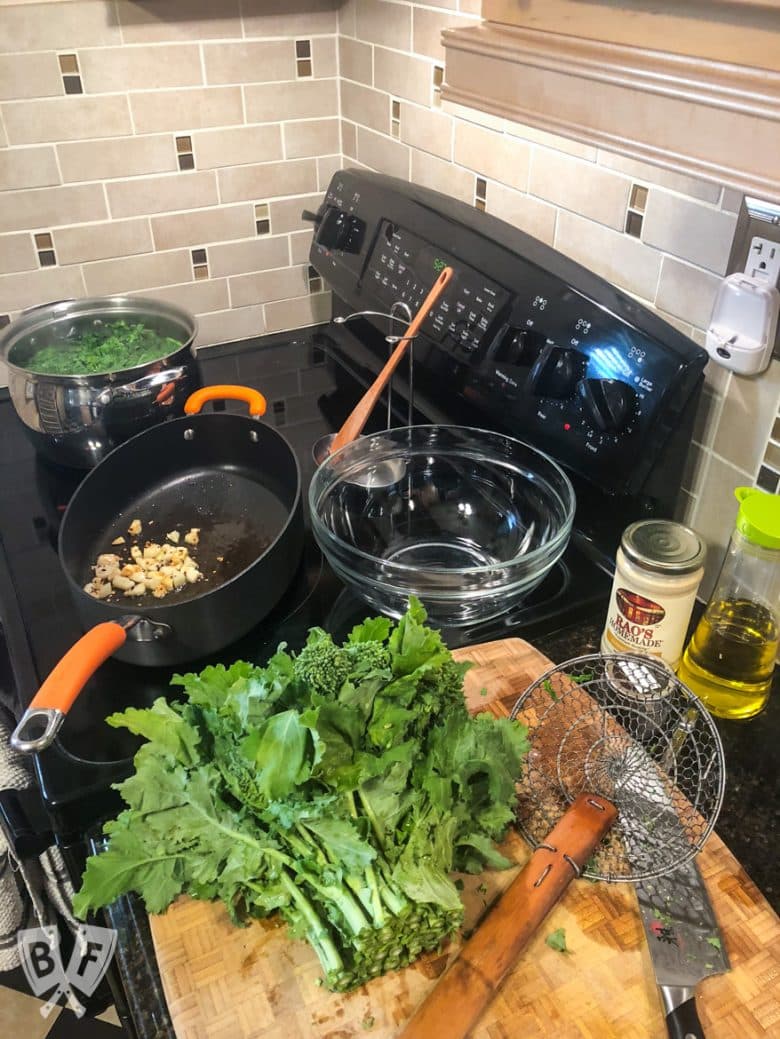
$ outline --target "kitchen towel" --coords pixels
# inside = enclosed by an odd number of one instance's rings
[[[38,858],[22,862],[15,858],[4,834],[0,828],[0,971],[9,971],[20,964],[16,936],[18,931],[31,927],[56,924],[60,918],[74,934],[78,925],[71,911],[73,891],[62,855],[56,847],[47,848]],[[34,779],[23,757],[10,746],[10,735],[15,724],[10,714],[0,704],[0,789],[24,789],[34,784]]]

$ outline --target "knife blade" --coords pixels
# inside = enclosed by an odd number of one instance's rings
[[[731,970],[724,940],[698,867],[693,860],[680,867],[662,877],[637,883],[636,888],[644,930],[665,1012],[667,1029],[670,1039],[705,1039],[695,1004],[695,986],[704,978]]]

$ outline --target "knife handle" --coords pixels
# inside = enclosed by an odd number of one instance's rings
[[[693,995],[667,1013],[666,1022],[669,1039],[705,1039],[704,1032],[698,1016],[695,1000]]]

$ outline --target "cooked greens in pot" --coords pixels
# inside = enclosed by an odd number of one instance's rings
[[[171,354],[180,348],[182,343],[173,337],[161,335],[139,322],[119,320],[105,323],[85,331],[76,337],[50,345],[44,346],[31,354],[22,365],[26,370],[40,374],[63,375],[85,375],[129,369]]]

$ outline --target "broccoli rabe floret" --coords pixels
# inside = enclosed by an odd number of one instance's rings
[[[348,677],[351,669],[350,660],[344,649],[335,645],[330,635],[320,628],[312,628],[306,644],[294,659],[294,672],[296,677],[310,689],[324,696],[335,697]]]
[[[389,650],[380,641],[368,641],[347,645],[344,650],[350,660],[350,679],[359,676],[363,676],[373,671],[389,670],[391,666],[391,656]]]

